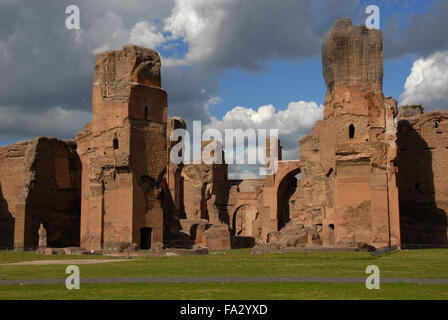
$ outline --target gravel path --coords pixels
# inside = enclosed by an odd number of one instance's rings
[[[309,282],[332,283],[365,283],[366,278],[334,278],[312,277],[295,277],[291,276],[283,277],[247,277],[225,276],[211,276],[209,277],[150,277],[128,278],[81,278],[81,284],[85,284],[94,283],[98,284],[109,283],[199,283],[204,282],[221,283],[225,282],[240,283],[270,283],[293,282]],[[400,278],[382,278],[380,283],[400,283],[427,284],[448,284],[448,279],[422,279]],[[66,279],[18,279],[14,280],[0,280],[0,285],[33,284],[64,284]]]

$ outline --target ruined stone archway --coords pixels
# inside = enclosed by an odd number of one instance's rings
[[[329,224],[328,227],[328,241],[329,245],[334,245],[335,243],[335,228],[334,224]]]
[[[263,190],[263,201],[264,209],[267,213],[266,218],[269,222],[263,226],[265,237],[270,232],[274,232],[279,230],[278,220],[279,214],[278,216],[279,198],[278,200],[279,193],[282,194],[282,190],[284,187],[280,188],[281,183],[285,181],[286,186],[292,177],[294,177],[301,172],[301,168],[304,163],[300,160],[289,160],[285,161],[281,160],[277,162],[277,169],[273,175],[266,176],[266,184]],[[284,216],[285,212],[281,212],[280,215]],[[282,204],[280,204],[280,208],[282,211]],[[287,200],[289,201],[290,194]]]
[[[301,173],[300,167],[299,167],[292,170],[285,175],[280,182],[278,186],[277,193],[277,230],[281,230],[290,220],[290,199],[297,189],[298,183],[298,179],[299,178],[295,177]]]
[[[232,235],[239,237],[257,237],[257,231],[256,222],[259,217],[259,214],[256,208],[250,205],[242,205],[236,209],[233,215],[232,224]]]

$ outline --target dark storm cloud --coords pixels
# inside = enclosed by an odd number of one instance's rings
[[[190,129],[192,121],[198,120],[207,123],[210,121],[210,116],[206,108],[206,101],[214,95],[218,90],[218,73],[215,71],[206,71],[198,68],[180,67],[174,67],[166,68],[162,67],[162,83],[164,88],[168,93],[168,102],[169,106],[168,111],[169,116],[177,116],[182,117],[187,123],[187,125]]]
[[[318,0],[316,1],[311,1],[310,8],[311,25],[314,33],[322,37],[331,27],[336,19],[343,18],[352,18],[353,24],[358,25],[362,24],[365,20],[365,16],[364,12],[358,12],[359,0],[334,0],[330,1],[326,0]]]
[[[115,37],[116,30],[110,20],[101,20],[106,24],[101,33],[94,33],[98,27],[94,24],[105,17],[107,12],[115,12],[123,32],[127,31],[138,21],[145,19],[154,19],[161,14],[168,14],[171,1],[154,0],[150,2],[134,1],[44,1],[0,1],[0,137],[27,138],[37,135],[48,135],[66,138],[72,137],[90,119],[91,103],[91,88],[95,55],[91,53],[99,39],[109,39]],[[65,8],[71,4],[79,5],[81,13],[81,30],[66,30],[65,25]],[[115,42],[113,49],[118,49],[127,42],[127,38],[123,38],[121,43]],[[129,26],[125,24],[129,20]]]
[[[263,70],[267,61],[274,59],[298,60],[320,55],[320,38],[338,17],[355,17],[354,23],[360,23],[359,2],[355,0],[310,1],[306,0],[257,0],[252,1],[234,0],[220,1],[212,0],[178,1],[155,0],[145,1],[131,0],[65,1],[4,1],[0,2],[0,137],[30,137],[36,133],[69,137],[82,127],[91,114],[91,89],[95,53],[105,48],[117,50],[129,41],[129,33],[138,22],[146,21],[157,26],[159,31],[170,31],[180,39],[184,39],[189,50],[184,60],[188,67],[163,64],[163,85],[169,95],[169,114],[181,116],[188,120],[201,120],[206,123],[211,119],[206,109],[207,100],[218,94],[218,76],[228,68],[240,68],[252,71]],[[415,17],[397,40],[386,34],[386,52],[391,56],[399,56],[411,52],[429,52],[446,46],[445,27],[448,1],[440,1],[423,16]],[[65,29],[65,7],[70,4],[79,5],[81,12],[81,31],[70,31]],[[182,11],[182,6],[191,7],[199,19],[208,23],[202,30],[191,24],[186,10]],[[167,22],[166,17],[171,17],[171,27]],[[70,115],[74,123],[67,124]]]
[[[37,112],[57,104],[71,108],[88,109],[86,105],[81,103],[81,99],[88,93],[85,89],[85,83],[91,82],[90,72],[93,58],[74,41],[75,34],[65,29],[65,7],[57,2],[50,6],[43,3],[32,2],[26,3],[21,2],[10,4],[2,5],[1,10],[5,9],[14,19],[13,27],[3,34],[0,40],[0,105],[22,105]]]
[[[94,53],[104,47],[110,49],[119,49],[128,41],[130,29],[139,21],[154,23],[161,29],[163,25],[163,19],[170,16],[174,1],[159,0],[143,1],[134,0],[64,1],[4,1],[0,5],[0,135],[4,137],[30,137],[34,135],[54,135],[66,138],[73,136],[90,116],[91,85],[93,76]],[[169,114],[185,117],[187,121],[196,120],[209,121],[209,115],[206,109],[206,102],[217,93],[219,70],[228,67],[239,67],[247,69],[263,69],[263,61],[269,58],[297,59],[304,56],[311,56],[319,54],[319,39],[310,26],[312,18],[308,16],[312,9],[307,1],[264,1],[228,1],[226,6],[215,1],[203,2],[200,11],[225,6],[225,20],[212,56],[189,68],[177,67],[165,67],[164,86],[169,94]],[[81,13],[81,31],[70,31],[65,28],[65,7],[71,4],[79,5]],[[333,8],[341,6],[321,2],[321,12],[334,14]],[[325,25],[332,23],[320,17]],[[194,45],[195,39],[190,39],[190,46]]]
[[[385,58],[400,58],[406,55],[411,54],[421,55],[425,56],[448,48],[448,38],[445,31],[448,30],[448,21],[447,17],[448,11],[448,1],[444,0],[440,0],[427,10],[424,14],[412,16],[408,18],[409,20],[407,25],[404,29],[400,29],[398,19],[403,19],[403,17],[397,16],[392,16],[387,22],[384,34],[384,46]]]
[[[187,62],[199,64],[206,68],[226,68],[230,67],[256,71],[265,69],[265,62],[270,59],[282,59],[297,60],[304,58],[317,56],[320,51],[320,38],[324,29],[331,25],[335,18],[350,16],[356,9],[358,4],[357,0],[316,1],[286,0],[279,1],[265,0],[249,1],[241,0],[217,1],[208,1],[201,0],[193,2],[178,2],[174,8],[173,13],[166,21],[165,30],[171,32],[174,37],[182,37],[190,41],[190,49],[186,57]]]

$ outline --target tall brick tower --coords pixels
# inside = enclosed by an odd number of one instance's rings
[[[391,98],[384,98],[382,89],[383,69],[382,31],[378,30],[370,30],[363,26],[353,26],[350,19],[341,19],[336,22],[323,38],[322,49],[323,74],[327,85],[324,119],[317,124],[309,135],[301,140],[301,157],[307,165],[304,169],[305,177],[312,187],[311,192],[316,192],[312,202],[313,209],[321,210],[324,235],[324,244],[332,245],[337,243],[349,245],[354,241],[372,244],[376,246],[400,245],[400,231],[397,184],[396,179],[396,128],[393,122],[397,112],[396,101]],[[308,177],[309,173],[314,173],[313,177]]]
[[[167,165],[166,154],[167,93],[161,88],[160,65],[160,58],[156,51],[126,44],[121,50],[104,52],[99,54],[96,61],[92,97],[93,119],[76,137],[78,149],[82,164],[81,246],[88,249],[119,249],[135,243],[142,249],[150,248],[152,244],[163,241],[163,220],[162,187]]]

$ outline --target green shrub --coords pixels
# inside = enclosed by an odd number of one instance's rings
[[[401,108],[405,108],[418,109],[422,109],[420,110],[424,111],[424,106],[420,104],[414,104],[412,105],[404,105],[399,107]]]

